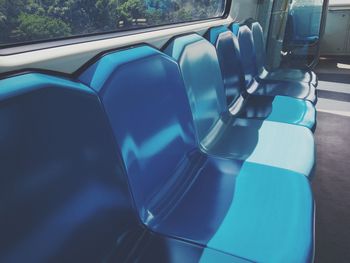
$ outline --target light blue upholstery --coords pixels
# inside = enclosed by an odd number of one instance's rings
[[[256,141],[252,141],[251,148],[247,148],[247,141],[255,138],[248,135],[260,131],[256,126],[244,127],[244,123],[227,125],[229,137],[226,138],[228,145],[238,140],[246,156],[239,155],[226,158],[206,153],[200,146],[195,135],[196,128],[203,129],[199,134],[202,141],[214,135],[223,143],[220,133],[225,129],[220,129],[217,135],[213,134],[224,107],[224,93],[219,104],[216,99],[222,91],[214,87],[222,82],[214,49],[206,40],[197,35],[189,35],[167,46],[179,59],[182,73],[184,69],[190,73],[183,76],[186,83],[192,83],[192,104],[188,99],[188,91],[185,87],[180,70],[175,60],[147,46],[143,46],[116,52],[106,55],[84,72],[80,78],[83,82],[98,91],[110,122],[117,145],[120,149],[133,196],[141,220],[147,229],[151,230],[155,237],[159,236],[183,240],[184,244],[194,244],[201,249],[201,254],[193,248],[187,249],[189,262],[209,262],[221,260],[232,262],[266,261],[270,258],[276,261],[290,258],[306,262],[310,259],[313,249],[313,200],[308,179],[303,174],[279,168],[248,162],[242,159],[259,159],[257,149],[264,149],[266,154],[272,151],[256,145]],[[309,149],[313,149],[304,133],[305,128],[294,130],[293,126],[283,125],[291,131],[283,135],[290,140],[292,132],[297,132],[296,137],[300,137]],[[279,131],[278,124],[270,121],[261,125],[277,125],[263,130],[275,139],[275,131]],[[204,80],[193,80],[199,75],[203,76],[203,69],[212,72]],[[195,116],[195,124],[192,117],[191,107],[196,107]],[[293,168],[298,159],[285,166]],[[249,239],[252,244],[251,250],[245,246]],[[183,248],[179,248],[176,255],[183,255]],[[197,88],[203,85],[203,95]],[[192,67],[188,58],[194,58]],[[104,74],[106,68],[110,69],[108,74]],[[259,140],[267,139],[265,134]],[[212,251],[224,252],[222,255]],[[208,114],[206,118],[199,115]],[[273,149],[278,150],[274,144]]]
[[[115,136],[119,146],[141,220],[146,223],[151,213],[155,218],[159,212],[157,207],[153,207],[155,193],[163,192],[164,196],[171,194],[169,189],[177,179],[176,167],[186,166],[187,159],[193,156],[200,159],[200,154],[190,153],[196,150],[195,130],[191,127],[192,117],[186,95],[180,87],[183,85],[177,63],[160,52],[148,46],[141,46],[136,48],[113,53],[103,56],[99,61],[95,63],[80,76],[81,80],[99,93],[112,127]],[[179,174],[180,180],[183,175]]]
[[[224,86],[215,47],[201,37],[193,34],[176,38],[164,51],[168,54],[173,56],[178,61],[183,76],[201,146],[209,153],[228,158],[233,158],[241,160],[250,160],[254,162],[290,170],[309,176],[312,172],[315,158],[314,153],[314,142],[312,134],[309,129],[299,126],[260,120],[235,118],[224,108],[225,99]]]
[[[274,96],[252,95],[247,92],[245,85],[243,69],[241,56],[237,38],[234,34],[222,25],[221,27],[215,27],[209,30],[207,36],[216,47],[218,58],[220,65],[226,93],[227,101],[231,108],[236,111],[235,115],[238,117],[249,118],[262,119],[299,125],[307,127],[314,131],[316,120],[316,112],[315,108],[311,102],[286,96]]]
[[[208,48],[208,42],[201,36],[194,34],[193,34],[178,38],[174,41],[166,48],[165,53],[173,56],[173,58],[179,62],[185,83],[192,83],[188,86],[188,94],[195,122],[196,123],[199,140],[202,140],[220,117],[223,112],[227,110],[225,96],[223,88],[215,88],[218,87],[222,87],[222,77],[216,54],[215,48],[211,46],[211,48],[205,53],[202,52]],[[196,42],[196,46],[192,44]],[[189,57],[192,59],[185,59]],[[204,76],[199,78],[198,76]]]
[[[303,82],[312,84],[313,86],[317,86],[317,82],[318,83],[316,74],[311,70],[307,70],[288,68],[280,68],[274,69],[268,72],[265,67],[266,63],[266,51],[265,42],[263,36],[263,31],[261,26],[258,22],[254,22],[249,24],[251,30],[252,30],[255,52],[257,55],[257,65],[259,69],[260,77],[267,80],[271,79],[272,80],[285,80],[297,82]]]
[[[95,92],[81,83],[61,77],[53,76],[41,73],[25,73],[0,80],[0,119],[1,123],[0,134],[0,214],[0,262],[100,262],[108,258],[113,251],[117,251],[116,244],[117,239],[138,228],[137,214],[135,213],[123,170],[104,111]]]
[[[308,178],[314,160],[312,133],[303,127],[267,121],[233,118],[227,110],[221,72],[214,47],[197,34],[176,38],[167,49],[176,59],[145,45],[112,52],[90,62],[76,79],[37,73],[20,74],[0,80],[0,156],[0,183],[2,197],[0,201],[0,262],[170,262],[311,262],[313,253],[313,199]]]
[[[249,92],[253,94],[273,96],[279,95],[284,96],[288,96],[300,99],[308,100],[315,104],[317,100],[315,86],[308,82],[296,81],[286,78],[277,79],[264,77],[268,73],[265,69],[261,67],[264,56],[262,55],[257,56],[256,53],[261,54],[262,51],[257,49],[254,45],[253,34],[251,30],[245,24],[239,28],[238,37],[242,60],[245,76],[246,86],[248,86]]]

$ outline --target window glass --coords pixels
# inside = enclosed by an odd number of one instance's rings
[[[324,0],[294,0],[290,2],[283,43],[283,50],[284,54],[282,62],[287,66],[298,67],[302,68],[315,62],[317,58],[317,54],[320,41],[320,29],[323,11],[323,4]]]
[[[333,6],[340,5],[350,5],[350,0],[329,0],[329,5]]]
[[[225,6],[225,0],[0,0],[0,46],[4,45],[42,40],[46,40],[98,33],[110,32],[168,24],[194,21],[204,19],[219,17],[223,15]]]

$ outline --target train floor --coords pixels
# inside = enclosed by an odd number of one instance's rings
[[[315,263],[329,263],[334,262],[341,263],[350,262],[350,65],[338,64],[336,60],[326,61],[321,61],[316,70],[319,77],[317,111],[318,109],[317,124],[317,128],[315,133],[315,137],[317,148],[317,164],[314,179],[312,183],[316,205],[316,229],[315,244],[316,248],[315,257]]]

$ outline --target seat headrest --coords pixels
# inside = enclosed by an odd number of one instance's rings
[[[229,31],[227,27],[223,26],[218,26],[209,29],[206,35],[206,39],[211,43],[214,45],[215,45],[218,38],[221,33]]]

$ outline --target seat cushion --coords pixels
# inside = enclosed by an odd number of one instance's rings
[[[150,227],[156,232],[179,238],[254,262],[310,262],[313,254],[313,199],[309,182],[306,177],[300,174],[286,170],[247,162],[235,162],[231,160],[213,157],[208,157],[208,159],[200,165],[196,179],[191,182],[191,191],[187,191],[180,201],[173,206],[172,212],[161,221]],[[200,262],[211,262],[209,251],[203,251]]]
[[[314,140],[312,132],[305,127],[269,121],[263,121],[251,119],[228,118],[219,120],[216,125],[203,141],[203,146],[208,153],[226,158],[230,158],[257,163],[289,170],[312,177],[315,160],[315,151]]]
[[[316,74],[313,71],[309,70],[294,69],[288,68],[278,68],[278,69],[267,72],[269,73],[265,76],[261,76],[259,77],[264,79],[271,80],[282,80],[293,81],[310,83],[314,86],[316,87],[318,83]]]
[[[263,119],[273,121],[286,123],[304,126],[312,130],[314,130],[316,122],[316,111],[314,106],[311,102],[299,99],[297,99],[285,96],[268,96],[250,95],[246,101],[244,105],[237,115],[238,117],[247,118]]]
[[[252,83],[248,89],[249,93],[256,95],[277,96],[277,95],[284,96],[288,96],[294,98],[300,99],[307,100],[314,104],[317,104],[316,88],[312,85],[306,83],[296,82],[285,81],[271,80],[261,81]]]
[[[259,166],[249,163],[245,163],[236,181],[234,197],[225,217],[215,234],[208,243],[208,247],[250,259],[255,262],[311,262],[313,255],[313,199],[309,184],[304,178],[292,172],[264,166]]]

